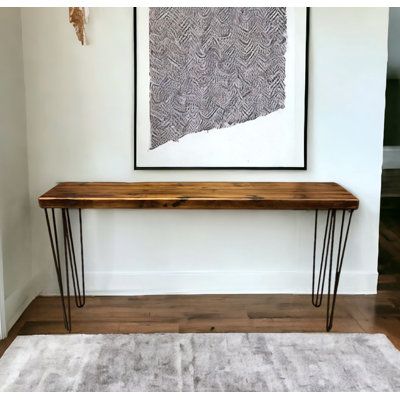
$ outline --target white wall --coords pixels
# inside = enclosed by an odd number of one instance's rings
[[[311,37],[308,152],[309,156],[309,171],[133,171],[133,137],[132,114],[133,82],[132,9],[91,9],[88,31],[90,46],[81,47],[68,23],[66,9],[26,8],[22,10],[31,199],[33,223],[33,266],[52,271],[51,256],[43,213],[37,206],[37,197],[57,182],[69,180],[116,181],[188,180],[295,181],[337,181],[360,198],[360,209],[355,215],[346,257],[341,290],[348,293],[372,293],[376,291],[380,184],[382,156],[384,97],[387,53],[388,8],[324,8],[312,10]],[[89,292],[111,294],[253,292],[310,292],[313,212],[168,210],[94,211],[84,212],[84,229],[86,250],[87,286]],[[57,292],[54,275],[45,288],[45,293]]]
[[[34,278],[31,267],[30,226],[30,208],[28,186],[28,170],[26,132],[25,107],[21,23],[20,12],[19,8],[0,8],[0,248],[0,274],[2,265],[4,278],[5,314],[7,328],[11,327],[24,309],[38,292],[38,287],[33,284]],[[0,297],[2,291],[0,287]]]
[[[7,334],[6,320],[5,311],[5,300],[4,279],[3,257],[2,252],[2,237],[0,236],[0,339],[6,338]],[[1,228],[0,230],[0,234],[1,236]]]

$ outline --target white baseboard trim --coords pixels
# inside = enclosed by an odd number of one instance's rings
[[[36,297],[40,294],[43,288],[43,282],[46,282],[46,278],[43,273],[37,275],[23,287],[22,287],[15,291],[5,299],[5,304],[6,326],[8,332],[17,321],[27,307],[33,300]]]
[[[297,271],[235,271],[223,272],[219,271],[175,272],[149,271],[137,272],[119,272],[98,271],[86,273],[86,291],[88,295],[145,295],[168,294],[245,294],[249,293],[260,294],[264,293],[309,294],[311,290],[311,272]],[[378,272],[370,273],[343,270],[339,287],[339,294],[376,294]],[[58,295],[58,289],[54,283],[54,287],[45,289],[41,295]]]

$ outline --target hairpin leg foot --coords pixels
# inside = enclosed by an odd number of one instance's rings
[[[70,276],[72,277],[72,281],[74,292],[75,302],[77,307],[83,307],[85,303],[85,291],[84,268],[83,246],[82,223],[82,217],[80,208],[79,210],[79,226],[80,240],[81,276],[79,277],[74,244],[69,211],[68,209],[61,209],[63,238],[64,260],[64,274],[62,270],[62,261],[60,255],[60,251],[57,228],[57,220],[54,208],[50,208],[50,217],[48,209],[45,209],[46,220],[54,262],[60,294],[60,297],[65,328],[70,332],[72,328],[71,313],[70,282]]]
[[[316,266],[317,238],[318,230],[318,210],[316,210],[315,216],[314,235],[313,258],[312,289],[312,297],[311,295],[312,304],[316,307],[320,307],[323,299],[326,279],[328,280],[327,285],[327,295],[326,331],[330,331],[332,328],[338,288],[349,231],[353,213],[353,210],[342,210],[342,214],[340,220],[340,226],[339,231],[335,234],[337,218],[337,210],[328,210],[325,225],[322,243],[321,257],[318,270]],[[346,224],[346,212],[349,213]],[[335,239],[339,240],[335,248]],[[332,288],[332,280],[333,282],[333,291]],[[333,255],[337,252],[335,257]]]

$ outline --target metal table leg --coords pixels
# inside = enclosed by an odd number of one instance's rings
[[[80,245],[81,273],[79,278],[73,235],[71,227],[71,221],[68,209],[61,209],[63,240],[64,262],[64,275],[62,269],[62,264],[58,239],[57,224],[55,209],[51,207],[51,222],[50,219],[48,209],[45,207],[45,214],[50,241],[60,294],[64,323],[65,328],[70,332],[72,327],[71,318],[70,281],[72,279],[76,307],[83,307],[85,303],[85,290],[84,267],[83,241],[82,226],[82,216],[81,209],[78,210]],[[66,293],[64,293],[64,284],[66,287]]]
[[[332,327],[337,294],[349,232],[353,210],[342,210],[340,229],[335,235],[338,210],[330,209],[327,213],[322,243],[322,250],[317,279],[316,262],[318,227],[318,209],[315,214],[312,283],[312,304],[316,307],[321,307],[323,299],[326,279],[328,279],[327,286],[327,301],[326,330],[330,331]],[[62,264],[58,239],[57,225],[55,209],[51,208],[51,213],[49,218],[49,209],[45,208],[45,215],[59,288],[65,328],[70,332],[72,327],[71,318],[70,283],[71,277],[73,287],[76,307],[82,308],[85,304],[84,250],[83,244],[82,219],[82,211],[78,208],[78,213],[80,244],[80,276],[79,276],[73,235],[71,227],[71,220],[69,210],[65,208],[61,209],[62,224],[63,228],[64,275],[62,269]],[[335,237],[339,235],[336,247],[336,267],[334,268]],[[350,213],[346,223],[346,212]],[[64,293],[64,283],[66,287],[66,293]]]
[[[333,323],[334,313],[338,288],[349,231],[353,213],[354,210],[342,210],[342,215],[340,219],[340,230],[335,234],[337,218],[337,211],[341,210],[329,209],[327,213],[322,243],[322,248],[317,283],[316,280],[316,259],[317,245],[318,223],[318,209],[315,213],[314,236],[313,259],[312,290],[312,304],[316,307],[320,307],[322,303],[326,278],[328,278],[327,287],[327,303],[326,326],[327,331],[331,330]],[[336,246],[336,259],[334,259],[335,247],[335,238],[339,240]],[[346,211],[349,215],[346,224]],[[333,293],[332,290],[332,280],[334,280],[333,285]]]

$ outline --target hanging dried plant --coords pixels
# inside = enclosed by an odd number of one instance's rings
[[[84,7],[69,7],[69,22],[73,24],[78,39],[81,43],[83,45],[87,44],[87,41],[85,29],[85,24],[87,23],[88,17],[89,11],[88,13],[88,8]]]

